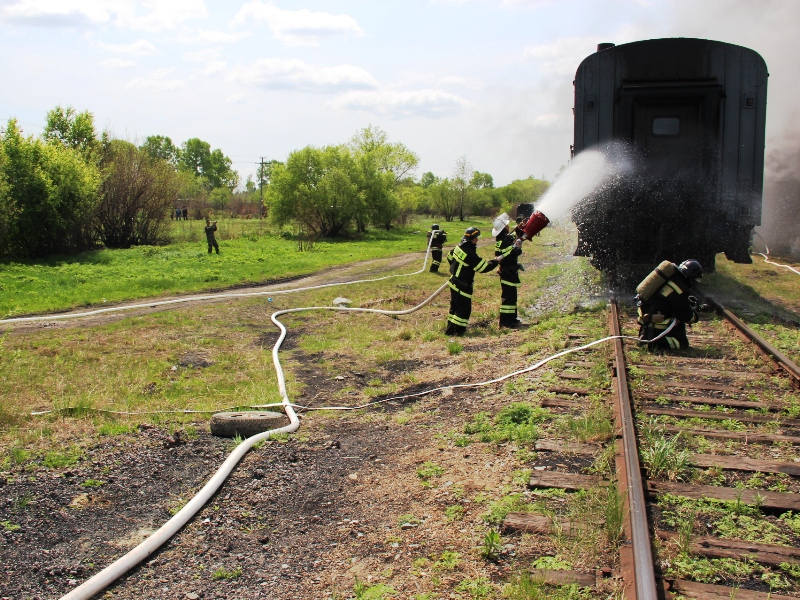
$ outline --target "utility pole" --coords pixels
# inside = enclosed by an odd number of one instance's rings
[[[263,189],[263,179],[264,173],[265,157],[260,157],[259,183],[260,195],[260,218],[264,219],[264,212]]]

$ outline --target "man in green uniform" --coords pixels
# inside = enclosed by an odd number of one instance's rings
[[[471,312],[475,273],[485,273],[494,270],[504,258],[502,257],[487,261],[479,256],[476,248],[480,230],[471,226],[465,230],[464,236],[458,245],[449,252],[447,259],[449,264],[450,278],[448,282],[451,292],[451,299],[446,331],[446,335],[463,336],[466,330]]]
[[[217,229],[217,223],[215,220],[213,223],[207,218],[205,228],[204,228],[207,239],[208,247],[208,253],[211,254],[212,252],[212,247],[215,249],[217,254],[219,254],[219,246],[215,238],[215,232]]]

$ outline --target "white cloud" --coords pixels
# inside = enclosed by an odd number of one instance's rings
[[[127,54],[139,57],[158,53],[157,49],[151,42],[142,39],[130,44],[112,44],[100,42],[96,46],[108,52],[123,54]]]
[[[266,24],[272,32],[275,38],[289,45],[318,45],[321,39],[336,36],[363,35],[364,33],[357,21],[348,15],[341,14],[337,15],[321,12],[312,12],[306,9],[296,10],[283,10],[270,3],[264,3],[259,0],[254,0],[243,5],[240,10],[231,22],[232,25],[241,25],[252,21]]]
[[[206,18],[208,14],[203,0],[111,0],[9,0],[0,9],[0,21],[29,25],[52,27],[96,27],[106,25],[112,25],[128,29],[154,31],[174,28],[189,19]]]
[[[192,30],[187,29],[179,34],[177,41],[183,44],[194,44],[198,43],[219,44],[235,43],[242,39],[250,36],[251,32],[226,32],[215,30],[192,29]]]
[[[118,58],[113,58],[101,62],[101,65],[108,68],[119,69],[132,68],[136,63],[132,60],[126,60]]]
[[[139,89],[164,90],[168,91],[177,89],[185,85],[185,81],[170,78],[173,70],[174,69],[157,69],[147,77],[141,77],[131,80],[125,87],[129,89]]]
[[[416,116],[438,117],[458,112],[470,104],[467,100],[455,94],[439,90],[427,89],[408,91],[402,91],[385,89],[374,91],[355,91],[344,94],[330,102],[329,105],[340,110],[359,110],[382,115],[399,117]]]
[[[191,52],[187,52],[183,54],[183,59],[188,62],[208,62],[219,59],[220,55],[220,51],[218,49],[209,48]]]
[[[224,102],[226,104],[247,104],[247,98],[246,94],[240,92],[232,95],[227,98]]]
[[[440,79],[439,84],[445,86],[455,86],[473,90],[479,90],[484,89],[485,86],[483,82],[474,78],[455,76],[449,76]]]
[[[311,65],[301,60],[293,59],[270,58],[260,59],[251,64],[237,67],[230,71],[229,81],[247,84],[273,89],[283,89],[301,91],[321,92],[376,88],[379,84],[369,73],[360,67],[344,64],[331,67],[322,67]]]
[[[541,73],[548,75],[559,75],[572,76],[583,59],[594,52],[597,44],[596,37],[571,37],[567,38],[560,38],[548,44],[529,46],[523,50],[523,54],[526,59],[535,59]]]
[[[215,60],[207,63],[205,67],[199,71],[204,75],[213,75],[219,73],[223,71],[227,65],[226,61],[219,60]]]

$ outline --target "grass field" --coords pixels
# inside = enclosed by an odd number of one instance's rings
[[[7,261],[0,263],[3,276],[0,282],[0,314],[2,318],[100,305],[134,299],[223,288],[235,285],[262,283],[315,272],[332,266],[390,256],[411,251],[423,251],[426,246],[425,233],[431,224],[427,220],[390,231],[372,230],[357,239],[316,243],[311,250],[299,251],[297,241],[271,233],[260,220],[231,220],[220,222],[218,231],[221,253],[208,255],[203,231],[204,221],[172,222],[176,239],[183,240],[164,247],[145,246],[122,250],[99,250],[74,256],[35,261]],[[450,229],[459,233],[474,222],[455,222]],[[451,240],[459,234],[452,233]]]

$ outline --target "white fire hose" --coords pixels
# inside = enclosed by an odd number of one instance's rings
[[[355,407],[340,406],[328,407],[300,407],[291,403],[288,397],[284,375],[279,358],[279,351],[288,329],[276,318],[281,315],[316,310],[332,310],[344,312],[364,312],[394,316],[410,314],[426,306],[447,287],[446,282],[419,305],[405,310],[388,310],[365,308],[333,307],[305,307],[281,310],[272,314],[271,319],[281,332],[271,352],[277,376],[281,403],[253,407],[281,406],[290,420],[289,425],[258,434],[246,439],[237,446],[203,488],[177,513],[143,542],[73,590],[61,597],[61,600],[86,600],[100,592],[152,554],[172,537],[201,509],[223,484],[232,471],[253,445],[268,439],[274,434],[295,432],[299,427],[300,423],[294,407],[306,410],[356,410],[383,402],[421,396],[448,389],[471,388],[489,385],[535,370],[555,359],[617,338],[652,343],[666,335],[677,323],[674,319],[667,329],[654,339],[646,342],[632,336],[609,336],[582,346],[565,350],[542,360],[533,365],[497,378],[482,382],[444,386],[412,394],[388,398]],[[347,282],[276,291],[210,295],[103,309],[82,313],[0,320],[0,323],[65,318],[73,318],[107,312],[219,298],[242,297],[295,292],[358,283],[364,283],[392,278],[419,274],[424,271],[430,250],[429,244],[422,268],[411,274],[391,275],[374,279]]]

